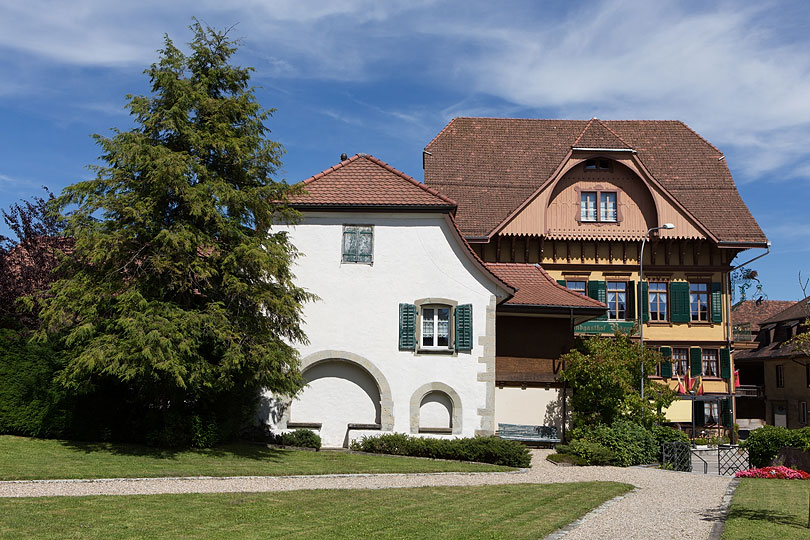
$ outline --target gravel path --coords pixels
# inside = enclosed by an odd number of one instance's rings
[[[637,489],[600,512],[564,536],[565,540],[586,539],[707,539],[720,512],[722,498],[731,480],[727,477],[709,476],[642,468],[586,467],[557,467],[544,459],[551,450],[534,450],[532,468],[521,472],[485,473],[344,475],[281,477],[177,478],[78,480],[0,481],[0,497],[82,496],[89,495],[120,495],[178,493],[285,491],[307,489],[372,489],[428,486],[573,482],[577,481],[608,480],[633,484]]]

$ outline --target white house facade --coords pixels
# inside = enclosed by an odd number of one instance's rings
[[[303,219],[295,225],[282,225],[301,254],[295,265],[296,282],[320,298],[304,307],[303,317],[309,342],[299,348],[302,373],[308,384],[296,397],[268,409],[266,420],[272,429],[310,428],[320,433],[324,447],[344,447],[360,436],[388,432],[456,437],[495,433],[495,408],[496,305],[512,297],[515,290],[485,267],[461,237],[452,218],[456,203],[371,156],[357,155],[303,182],[308,194],[292,198],[292,204],[301,211]]]

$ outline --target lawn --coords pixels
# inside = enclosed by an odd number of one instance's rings
[[[487,472],[513,470],[507,467],[479,464],[387,456],[360,455],[333,451],[316,452],[270,448],[259,445],[233,444],[202,450],[162,450],[144,446],[106,443],[86,443],[7,436],[0,436],[0,480],[180,476],[300,475],[305,474],[442,472],[457,471],[469,472],[478,471]]]
[[[742,480],[734,495],[722,538],[727,540],[786,539],[810,539],[810,531],[808,527],[808,503],[810,495],[810,480],[782,480],[749,478]]]
[[[631,490],[632,486],[609,482],[591,482],[547,485],[526,484],[497,486],[418,488],[371,490],[321,490],[274,493],[214,494],[0,499],[0,537],[7,539],[205,539],[355,539],[359,538],[390,539],[502,539],[540,538],[578,518],[607,500]]]

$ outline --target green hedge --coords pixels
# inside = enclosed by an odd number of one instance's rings
[[[274,436],[270,442],[287,446],[320,449],[321,447],[321,439],[319,435],[308,429],[298,429],[292,432],[289,432]]]
[[[770,426],[764,426],[750,432],[749,437],[740,444],[749,451],[750,460],[752,467],[762,467],[771,465],[774,459],[782,448],[789,447],[794,447],[805,451],[810,450],[810,427],[793,430],[784,427]]]
[[[449,439],[414,437],[403,434],[385,434],[376,436],[366,436],[352,443],[351,450],[376,453],[479,462],[515,467],[530,467],[531,457],[528,448],[518,442],[505,440],[494,436],[484,437]]]
[[[662,453],[662,443],[679,442],[689,443],[689,438],[685,432],[667,426],[653,425],[650,431],[655,441],[657,452],[657,459],[661,462],[663,458]]]
[[[558,447],[558,452],[566,452],[582,457],[591,465],[603,465],[608,464],[620,466],[630,466],[655,462],[660,450],[653,433],[638,424],[625,420],[619,420],[608,426],[600,424],[593,426],[575,428],[571,433],[572,442],[562,448]]]

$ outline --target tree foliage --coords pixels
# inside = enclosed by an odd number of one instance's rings
[[[53,203],[57,211],[75,208],[67,216],[66,234],[75,240],[74,254],[61,265],[71,278],[56,280],[42,308],[43,332],[59,337],[71,356],[59,379],[65,386],[87,392],[101,384],[121,385],[148,410],[168,417],[193,415],[234,394],[250,395],[265,387],[279,394],[293,394],[303,385],[294,344],[306,341],[300,326],[300,308],[312,296],[294,284],[291,265],[296,253],[285,234],[271,230],[276,219],[295,221],[295,213],[283,204],[291,187],[271,179],[280,164],[282,146],[268,139],[266,122],[273,111],[261,108],[249,83],[251,69],[229,64],[238,44],[225,33],[201,26],[195,19],[189,55],[181,52],[167,35],[158,61],[145,71],[151,82],[150,96],[128,96],[128,106],[136,127],[127,131],[114,130],[111,137],[93,135],[102,150],[101,165],[91,167],[96,177],[69,186]]]
[[[13,203],[9,208],[0,211],[7,226],[16,238],[11,238],[0,235],[0,327],[28,331],[36,329],[39,323],[38,314],[32,302],[23,302],[30,296],[35,295],[40,296],[45,294],[50,284],[54,280],[53,271],[58,265],[64,250],[69,250],[71,241],[62,236],[65,223],[61,216],[49,214],[48,205],[54,198],[48,188],[43,188],[46,192],[46,197],[34,197],[30,200]]]
[[[561,377],[573,390],[571,401],[574,425],[578,427],[599,424],[612,425],[616,420],[627,419],[649,428],[656,422],[664,422],[664,417],[661,411],[675,400],[675,393],[666,386],[650,381],[649,374],[655,374],[656,366],[662,359],[657,351],[646,349],[644,354],[645,398],[641,398],[640,390],[641,380],[641,353],[639,345],[631,340],[628,334],[617,332],[612,338],[588,337],[581,341],[578,348],[562,356],[564,368]]]

